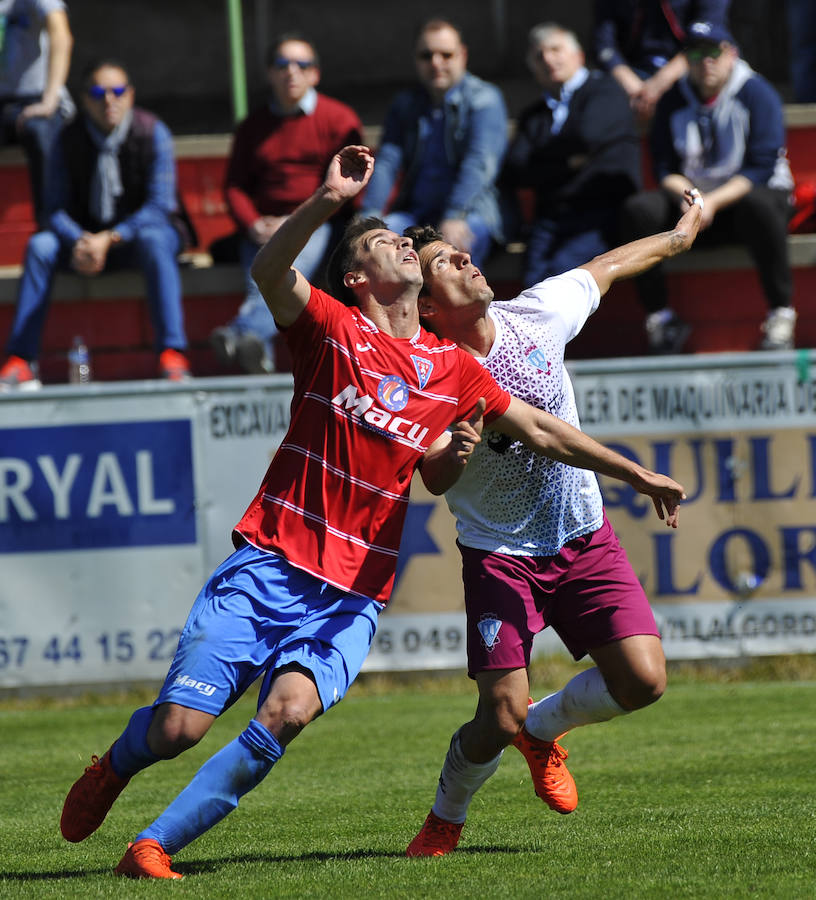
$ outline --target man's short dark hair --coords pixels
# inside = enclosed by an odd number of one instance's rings
[[[437,31],[446,28],[453,30],[458,36],[461,44],[465,46],[465,41],[462,29],[458,24],[448,19],[440,17],[434,17],[422,23],[415,35],[415,43],[426,33],[432,31]]]
[[[283,43],[290,41],[295,41],[307,44],[311,49],[315,66],[319,68],[320,64],[319,55],[316,46],[310,37],[299,31],[288,31],[275,36],[272,41],[268,46],[266,57],[266,65],[271,66],[275,60]]]
[[[81,82],[84,87],[88,87],[97,71],[104,67],[117,68],[124,72],[128,83],[130,83],[130,74],[126,66],[119,60],[112,57],[98,57],[89,62],[82,70],[81,75]]]
[[[348,306],[357,306],[358,302],[354,291],[344,284],[344,276],[356,267],[358,259],[359,240],[366,232],[384,229],[388,227],[381,219],[374,217],[369,217],[361,219],[353,220],[346,228],[340,241],[330,256],[327,266],[327,281],[330,294]]]

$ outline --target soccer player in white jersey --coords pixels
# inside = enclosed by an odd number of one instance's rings
[[[163,813],[133,840],[116,869],[117,875],[177,879],[170,857],[234,810],[242,796],[263,780],[291,742],[308,723],[342,699],[363,663],[392,587],[412,472],[421,465],[423,478],[443,487],[458,474],[478,437],[475,425],[481,418],[539,452],[620,478],[649,496],[668,525],[675,525],[683,487],[597,444],[572,426],[510,397],[469,354],[420,328],[417,301],[423,278],[411,242],[373,221],[348,230],[332,266],[335,291],[346,304],[313,287],[291,264],[315,230],[367,184],[373,167],[373,154],[365,147],[346,147],[334,157],[322,186],[287,219],[259,252],[251,271],[292,351],[295,379],[290,426],[257,494],[232,534],[236,550],[215,572],[195,601],[164,684],[155,703],[135,711],[121,736],[73,785],[64,803],[60,829],[67,840],[77,843],[95,831],[130,778],[159,760],[173,758],[200,741],[215,719],[262,675],[257,713],[240,735],[209,759]]]
[[[529,453],[524,446],[491,429],[487,431],[446,498],[457,522],[458,542],[463,561],[469,675],[476,680],[480,699],[474,717],[454,733],[444,762],[433,807],[407,851],[408,856],[440,856],[456,848],[472,796],[497,768],[504,748],[513,743],[527,758],[537,795],[560,814],[575,810],[578,799],[576,785],[564,762],[568,755],[557,740],[574,727],[611,719],[657,701],[666,687],[665,659],[651,607],[605,514],[595,474]],[[698,231],[703,201],[697,192],[687,192],[687,208],[673,230],[634,242],[598,256],[583,266],[534,285],[513,300],[491,306],[493,291],[470,257],[444,241],[431,227],[407,229],[419,253],[424,279],[419,312],[426,327],[472,353],[506,391],[579,427],[572,385],[564,364],[565,344],[575,337],[614,281],[634,275],[690,247]],[[554,628],[576,660],[589,653],[596,665],[572,678],[562,689],[529,706],[528,668],[534,635],[549,626]]]

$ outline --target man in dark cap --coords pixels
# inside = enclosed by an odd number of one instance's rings
[[[657,190],[638,194],[625,201],[622,219],[622,239],[631,240],[654,233],[674,222],[686,189],[699,188],[705,203],[698,246],[731,243],[744,245],[755,263],[769,310],[762,328],[761,350],[792,348],[796,315],[792,302],[792,279],[787,247],[787,226],[793,181],[786,153],[782,103],[774,88],[742,59],[731,33],[719,22],[697,21],[688,27],[685,49],[690,71],[659,102],[650,138]],[[663,274],[659,267],[636,279],[640,299],[647,313],[646,325],[651,351],[661,353],[680,351],[690,330],[668,306]]]

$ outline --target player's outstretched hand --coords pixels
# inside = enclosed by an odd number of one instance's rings
[[[361,145],[348,145],[334,155],[328,169],[324,184],[338,199],[345,200],[355,197],[361,192],[370,179],[374,166],[374,156],[369,148]]]
[[[667,476],[651,472],[647,472],[643,477],[643,483],[637,487],[640,492],[651,496],[656,511],[659,518],[665,521],[668,527],[677,528],[679,523],[679,503],[686,498],[685,490],[680,484]]]
[[[461,465],[466,465],[476,445],[481,442],[481,435],[483,428],[483,416],[486,406],[485,398],[480,398],[468,418],[454,423],[451,427],[451,440],[449,448]]]
[[[703,220],[704,200],[698,188],[691,188],[684,191],[683,201],[687,205],[674,230],[681,233],[684,240],[679,252],[689,249],[693,243],[700,229]]]

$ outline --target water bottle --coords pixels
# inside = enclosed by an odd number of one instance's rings
[[[91,375],[90,356],[88,348],[81,336],[75,336],[68,354],[69,366],[69,382],[73,384],[84,384],[91,381]]]

